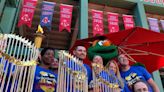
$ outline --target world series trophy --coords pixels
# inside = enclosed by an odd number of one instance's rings
[[[34,75],[36,67],[36,61],[38,57],[39,51],[35,45],[31,42],[23,37],[12,34],[0,34],[0,92],[32,92],[33,85],[34,79]]]
[[[113,71],[109,70],[106,69],[106,68],[99,64],[94,63],[92,64],[93,70],[92,68],[93,79],[90,84],[89,87],[89,88],[93,88],[93,92],[120,92],[120,90],[118,80]]]
[[[79,59],[72,55],[64,51],[60,51],[59,54],[59,64],[58,75],[57,92],[88,92],[88,81],[87,70],[85,68],[83,63]]]

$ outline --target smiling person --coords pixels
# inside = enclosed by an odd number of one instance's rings
[[[124,89],[124,83],[119,71],[119,68],[115,60],[110,60],[106,66],[107,70],[111,71],[112,70],[117,78],[118,80],[119,87],[121,91],[121,92],[125,92]]]
[[[132,86],[136,81],[141,80],[146,81],[148,84],[150,88],[149,91],[152,92],[160,92],[158,87],[152,78],[151,75],[144,67],[140,66],[131,66],[129,65],[129,61],[127,57],[123,54],[121,54],[118,56],[118,60],[120,67],[120,69],[121,77],[125,79],[126,83],[127,85],[128,83],[128,90],[125,91],[128,92],[132,92],[131,87],[132,89]]]
[[[52,48],[47,47],[49,48],[44,48],[41,52],[41,56],[40,65],[39,66],[43,68],[48,69],[50,68],[52,63],[54,63],[54,59],[55,61],[54,56],[54,49]]]
[[[73,53],[74,57],[75,56],[83,62],[84,60],[87,56],[87,51],[85,46],[83,45],[78,45],[74,48]],[[84,64],[85,69],[86,67],[88,79],[88,84],[90,82],[92,77],[91,70],[90,66],[86,64]]]
[[[53,68],[54,70],[54,66],[56,70],[58,68],[58,64],[56,63],[58,63],[57,59],[54,58],[54,50],[51,48],[44,48],[41,52],[40,63],[40,65],[36,66],[35,76],[34,78],[33,91],[31,92],[56,92],[57,78],[57,73],[53,72],[55,71],[50,68]]]

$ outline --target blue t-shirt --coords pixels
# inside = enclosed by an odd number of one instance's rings
[[[125,72],[124,71],[120,71],[121,75],[121,77],[125,79],[126,84],[125,85],[125,89],[124,87],[125,91],[126,92],[132,92],[130,88],[129,87],[137,81],[140,80],[146,81],[150,79],[151,77],[150,73],[143,67],[139,66],[131,66],[129,70]],[[149,85],[149,91],[152,92],[153,92],[151,87]]]
[[[33,91],[31,92],[56,92],[56,90],[57,84],[56,86],[57,82],[57,74],[56,74],[53,72],[49,70],[42,68],[38,66],[36,68],[35,74],[33,87]]]

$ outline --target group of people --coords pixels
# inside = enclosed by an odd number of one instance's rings
[[[120,90],[116,92],[160,92],[158,87],[154,81],[153,80],[150,73],[143,67],[141,66],[130,66],[129,61],[126,55],[122,54],[121,54],[114,60],[110,60],[106,66],[103,65],[103,60],[101,56],[97,55],[94,56],[92,61],[92,65],[93,64],[99,65],[99,67],[95,69],[95,67],[90,67],[89,65],[85,64],[84,66],[86,67],[87,71],[89,90],[90,92],[94,92],[90,85],[92,84],[93,74],[92,70],[93,70],[94,68],[96,73],[100,73],[102,70],[100,69],[102,69],[107,72],[111,73],[111,71],[114,73],[117,78]],[[58,59],[54,58],[54,50],[51,48],[46,48],[41,51],[41,56],[39,59],[40,64],[37,66],[36,71],[33,92],[55,92],[55,90],[57,83],[58,65]],[[85,47],[81,45],[78,46],[73,49],[73,55],[82,61],[86,58],[87,54],[87,51]],[[103,91],[98,91],[101,92]],[[117,63],[116,61],[117,59]]]

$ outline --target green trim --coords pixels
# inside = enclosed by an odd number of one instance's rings
[[[82,39],[89,37],[88,36],[88,0],[80,0],[80,24],[79,28],[80,26],[79,34],[79,38]]]
[[[125,1],[132,2],[136,3],[140,1],[138,0],[123,0]]]
[[[18,1],[17,4],[17,8],[15,14],[16,17],[15,18],[13,21],[13,25],[11,31],[11,33],[14,33],[17,21],[19,17],[19,13],[21,8],[21,5],[23,0],[18,0],[20,1],[16,0]]]
[[[146,28],[150,28],[148,27],[147,18],[145,12],[144,5],[143,4],[138,2],[134,9],[134,14],[135,18],[136,26],[140,26]]]
[[[3,13],[6,0],[2,0],[1,2],[0,0],[0,17],[1,17]]]
[[[158,70],[152,73],[154,81],[155,81],[160,90],[160,92],[164,92],[164,89],[163,88],[161,79],[159,71]]]
[[[10,33],[13,26],[13,22],[15,18],[15,15],[14,17],[16,10],[16,8],[9,7],[5,6],[4,10],[0,24],[0,26],[2,29],[3,33]]]

